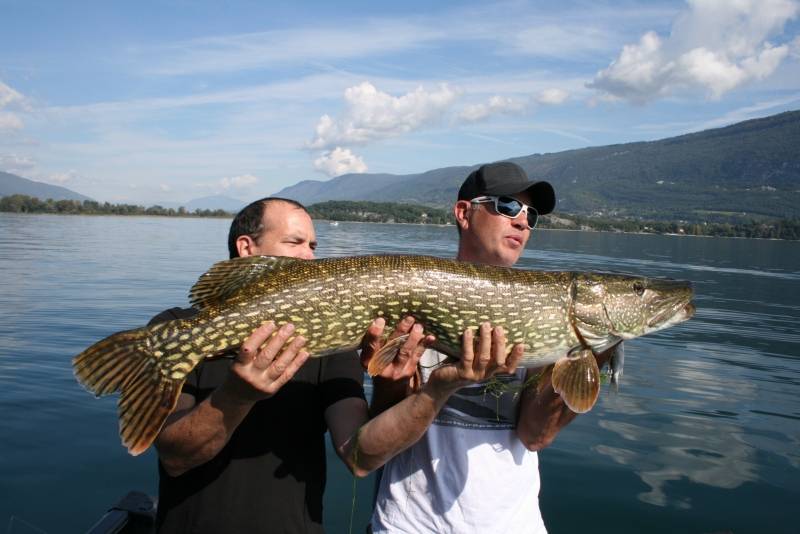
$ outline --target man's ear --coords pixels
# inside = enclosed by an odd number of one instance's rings
[[[467,229],[469,223],[467,215],[471,207],[471,203],[466,200],[458,200],[455,204],[453,210],[457,225],[463,230]]]
[[[247,257],[255,255],[254,249],[256,245],[255,241],[251,237],[247,235],[240,235],[236,240],[236,246],[240,257]]]

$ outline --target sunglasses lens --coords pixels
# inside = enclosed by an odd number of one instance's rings
[[[513,197],[501,196],[496,200],[496,209],[499,214],[514,218],[518,216],[524,205],[520,201]],[[527,214],[527,223],[530,229],[535,228],[538,218],[538,212],[532,207],[528,205],[526,216]]]
[[[516,199],[512,197],[501,196],[497,198],[495,203],[496,209],[499,214],[514,218],[519,214],[522,208],[522,204]]]
[[[538,220],[538,214],[534,208],[529,207],[527,211],[527,219],[528,225],[531,230],[535,228]]]

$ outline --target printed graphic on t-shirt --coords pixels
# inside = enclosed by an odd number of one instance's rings
[[[516,425],[516,410],[525,375],[525,369],[518,369],[514,375],[497,375],[491,380],[462,388],[451,396],[435,420],[433,424],[483,429],[513,429]],[[423,380],[427,381],[430,374],[447,356],[429,349],[422,355],[421,362]]]

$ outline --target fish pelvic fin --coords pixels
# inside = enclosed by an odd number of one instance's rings
[[[189,299],[193,306],[200,310],[225,301],[241,288],[269,273],[284,266],[301,260],[295,258],[271,256],[252,256],[235,258],[216,263],[205,273],[198,280],[190,290]]]
[[[599,395],[600,385],[600,372],[595,358],[591,349],[582,349],[572,352],[555,363],[552,372],[552,384],[554,389],[562,398],[567,406],[575,413],[584,413],[590,410],[596,402]]]
[[[98,397],[121,391],[118,407],[120,437],[131,455],[141,454],[152,444],[168,416],[174,408],[185,380],[185,374],[178,378],[163,371],[151,348],[150,332],[146,327],[117,333],[91,346],[73,359],[73,369],[78,382]]]
[[[372,377],[379,375],[394,359],[402,346],[408,338],[410,334],[406,334],[394,338],[388,341],[369,361],[367,368],[367,373]]]

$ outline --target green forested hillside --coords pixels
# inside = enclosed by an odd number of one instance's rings
[[[559,199],[557,212],[566,214],[645,219],[725,222],[800,217],[800,111],[793,111],[710,130],[657,141],[631,143],[512,158],[533,177],[550,181],[555,186]],[[398,176],[376,175],[345,175],[326,182],[302,182],[278,193],[308,203],[337,199],[405,202],[444,207],[452,204],[460,184],[473,167],[448,167],[419,174]],[[370,182],[373,186],[365,189],[362,184]]]
[[[405,223],[438,224],[445,224],[453,221],[453,217],[450,211],[443,209],[408,204],[371,202],[367,201],[329,201],[315,204],[308,207],[309,212],[313,218],[335,221],[351,221]]]

